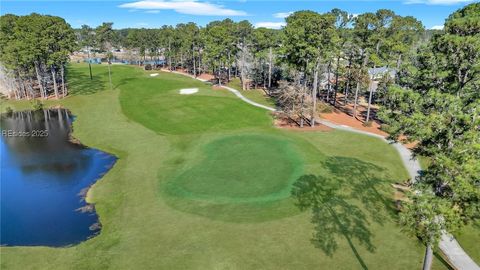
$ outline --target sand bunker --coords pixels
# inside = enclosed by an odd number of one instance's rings
[[[154,77],[160,75],[157,73],[153,73],[149,75],[152,77]]]
[[[186,95],[191,94],[197,93],[199,89],[197,88],[185,88],[180,90],[180,94]]]

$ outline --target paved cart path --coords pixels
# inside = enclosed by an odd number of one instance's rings
[[[398,151],[403,163],[409,174],[409,175],[413,182],[419,175],[421,169],[419,161],[413,157],[412,152],[402,144],[389,141],[384,137],[380,135],[356,129],[345,125],[341,125],[333,123],[332,122],[320,119],[315,121],[332,128],[352,132],[366,135],[379,138],[392,145]],[[462,270],[480,270],[480,268],[463,249],[453,236],[446,232],[442,236],[438,246],[446,256],[455,269]],[[257,103],[243,96],[238,90],[225,86],[219,86],[231,92],[243,101],[252,105],[258,107],[271,111],[277,111],[277,109]],[[171,71],[175,73],[191,77],[198,80],[206,82],[207,80],[196,78],[188,74],[186,74],[181,72]]]
[[[444,232],[439,243],[439,249],[443,252],[455,269],[462,270],[480,270],[480,268],[470,257],[451,234]],[[419,176],[419,172],[421,169],[419,161],[414,158],[410,150],[402,144],[389,141],[382,136],[364,131],[354,129],[350,127],[336,124],[323,120],[319,120],[318,122],[332,128],[339,129],[362,134],[379,138],[392,145],[396,148],[412,180],[415,181],[416,177]]]

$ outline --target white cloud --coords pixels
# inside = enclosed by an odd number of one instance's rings
[[[259,28],[261,27],[273,29],[279,29],[287,24],[284,22],[259,22],[255,24],[255,28]]]
[[[150,10],[173,10],[181,14],[198,15],[223,16],[243,16],[247,15],[244,11],[229,9],[221,5],[214,4],[203,2],[199,2],[196,0],[189,0],[183,1],[173,0],[146,0],[142,1],[138,1],[119,5],[120,8],[128,8]]]
[[[148,10],[146,11],[145,12],[145,13],[156,14],[157,14],[161,11],[157,10]]]
[[[418,4],[437,5],[451,5],[464,3],[473,2],[473,0],[407,0],[403,2],[406,4]]]
[[[436,25],[434,26],[433,26],[429,29],[436,30],[443,30],[444,26],[442,25]]]
[[[291,15],[292,14],[294,13],[291,11],[289,12],[281,12],[273,14],[273,17],[278,18],[285,18]]]
[[[359,17],[358,16],[361,14],[356,13],[353,13],[349,15],[353,18]]]

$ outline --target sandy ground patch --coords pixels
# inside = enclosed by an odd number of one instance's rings
[[[185,89],[180,89],[179,93],[183,95],[187,95],[197,93],[199,89],[197,88],[183,88]]]

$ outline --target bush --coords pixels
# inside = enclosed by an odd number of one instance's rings
[[[144,67],[145,70],[152,70],[152,65],[150,64],[146,64]]]
[[[43,103],[36,99],[34,99],[31,103],[33,110],[42,110],[43,108]]]
[[[13,109],[11,107],[7,106],[5,109],[5,113],[9,116],[11,116],[13,112]]]
[[[388,133],[391,133],[389,132],[390,126],[390,125],[385,124],[381,124],[380,126],[380,130],[384,131]]]

